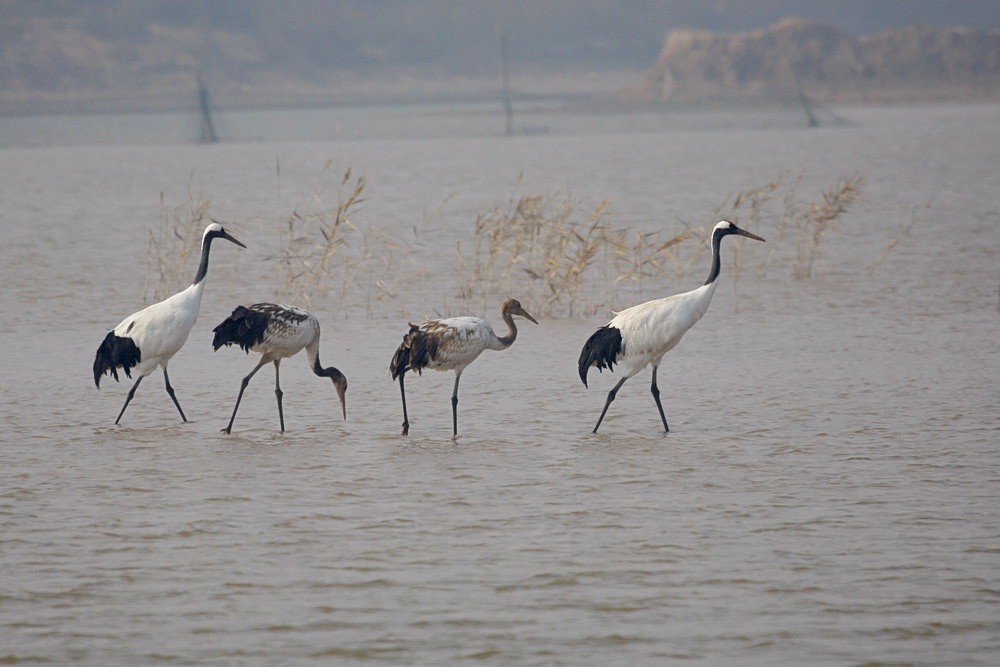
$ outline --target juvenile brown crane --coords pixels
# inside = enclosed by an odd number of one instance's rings
[[[404,376],[407,371],[414,370],[421,374],[424,368],[442,371],[455,370],[455,382],[451,399],[453,416],[453,436],[457,436],[457,413],[459,381],[464,370],[486,349],[504,350],[511,346],[516,339],[518,331],[513,318],[515,314],[537,324],[537,320],[524,310],[519,301],[509,298],[503,302],[500,310],[502,318],[508,329],[506,335],[498,338],[489,322],[477,317],[463,316],[437,320],[427,320],[419,325],[410,323],[410,329],[392,358],[390,370],[393,379],[399,381],[403,411],[402,435],[407,435],[409,427],[404,386]]]

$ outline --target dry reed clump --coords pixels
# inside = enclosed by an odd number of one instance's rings
[[[158,227],[148,230],[146,261],[147,267],[144,288],[144,299],[148,299],[151,289],[153,300],[158,301],[179,291],[188,284],[194,273],[192,257],[197,258],[200,253],[201,239],[205,226],[213,221],[224,225],[229,231],[238,230],[239,224],[227,222],[223,223],[209,216],[210,201],[194,194],[189,186],[184,202],[175,206],[166,206],[164,193],[160,192],[160,205],[162,213]]]
[[[797,196],[801,183],[801,175],[788,183],[777,181],[743,191],[732,197],[728,197],[711,213],[708,228],[720,219],[725,219],[767,237],[766,253],[756,266],[757,272],[762,275],[774,264],[776,258],[783,257],[791,266],[792,276],[799,280],[812,277],[814,263],[822,257],[822,245],[826,234],[847,210],[849,205],[859,197],[864,180],[863,176],[855,175],[839,179],[835,185],[823,192],[821,202],[800,201]],[[733,242],[732,247],[734,285],[738,280],[744,267],[742,254],[747,245]],[[704,241],[685,265],[691,267],[702,250],[708,250],[708,234],[702,234]],[[785,240],[791,231],[794,235],[794,253],[790,255]]]
[[[850,177],[838,180],[837,184],[823,193],[822,202],[807,202],[797,209],[798,215],[796,219],[796,260],[793,275],[800,279],[811,277],[815,261],[822,257],[822,244],[825,234],[847,209],[848,205],[860,196],[860,189],[864,179],[856,174]]]
[[[484,311],[490,303],[506,295],[516,295],[529,311],[543,315],[569,315],[591,314],[614,299],[620,286],[638,287],[646,277],[666,273],[668,262],[676,261],[672,248],[687,236],[665,238],[660,232],[642,233],[611,226],[609,201],[602,201],[589,211],[568,195],[556,197],[535,193],[514,199],[506,205],[477,215],[471,252],[464,252],[460,241],[456,245],[460,300],[476,302],[474,307]]]
[[[765,228],[773,215],[770,210],[771,203],[781,194],[782,183],[775,181],[728,196],[710,213],[705,224],[699,227],[697,232],[702,241],[690,255],[678,275],[684,275],[693,268],[703,266],[702,255],[710,252],[711,237],[708,232],[721,220],[728,220],[747,230],[764,233],[772,247],[781,238],[771,238],[771,234],[759,231]],[[732,277],[734,288],[736,287],[743,267],[743,243],[730,243],[732,258]],[[785,209],[780,215],[780,221],[788,217],[788,207],[792,197],[791,193],[786,193],[783,198]],[[769,258],[764,263],[765,268]]]
[[[731,244],[734,288],[747,262],[746,251],[762,276],[773,264],[788,265],[796,279],[811,278],[827,232],[860,194],[863,178],[856,175],[841,179],[816,202],[800,201],[797,195],[801,180],[771,182],[726,198],[701,225],[679,224],[680,233],[617,228],[608,199],[589,209],[567,193],[552,195],[534,193],[512,198],[507,204],[476,214],[471,245],[456,241],[457,293],[463,310],[485,312],[506,296],[517,296],[531,313],[549,316],[576,316],[592,314],[674,291],[668,283],[687,279],[688,272],[702,272],[710,249],[710,228],[722,218],[767,237],[767,246]],[[307,308],[334,290],[343,313],[362,308],[372,318],[375,301],[404,302],[427,275],[417,267],[412,247],[375,226],[360,228],[352,221],[365,202],[366,178],[353,176],[349,167],[336,181],[335,203],[325,204],[322,189],[276,223],[284,239],[280,250],[270,258],[278,264],[275,292]],[[191,255],[197,255],[202,228],[213,219],[207,215],[210,203],[189,191],[185,202],[172,208],[165,205],[159,227],[148,235],[146,291],[152,287],[157,300],[186,285]],[[655,294],[647,294],[649,279],[655,279]],[[450,284],[434,282],[447,292]],[[683,243],[695,237],[699,243]]]
[[[602,201],[592,210],[586,210],[568,194],[555,197],[537,193],[526,195],[476,216],[471,250],[456,244],[460,298],[483,310],[503,296],[517,295],[530,311],[543,315],[587,315],[653,296],[645,294],[647,278],[684,279],[689,272],[702,270],[710,249],[710,229],[723,218],[768,238],[768,249],[753,248],[751,258],[760,257],[755,267],[762,275],[778,256],[788,259],[794,278],[811,278],[814,264],[822,255],[822,244],[826,233],[860,194],[863,178],[857,175],[841,179],[823,194],[820,203],[798,200],[799,178],[786,185],[779,180],[729,196],[711,212],[706,225],[683,224],[681,233],[647,232],[614,226],[609,201]],[[731,243],[734,287],[746,263],[744,243]],[[687,254],[680,254],[681,244],[692,237],[702,239]],[[794,253],[782,242],[794,231]],[[663,294],[663,285],[657,281],[657,294]]]
[[[334,271],[334,259],[340,259],[348,245],[348,237],[358,230],[349,218],[364,202],[363,194],[366,187],[366,178],[360,177],[352,178],[351,170],[347,168],[340,181],[335,204],[328,208],[319,194],[313,194],[302,207],[296,207],[288,216],[280,229],[285,238],[282,249],[277,257],[279,268],[279,279],[282,291],[293,302],[307,308],[311,306],[315,297],[325,295],[328,291]]]
[[[399,284],[413,277],[408,272],[411,253],[402,242],[377,227],[360,228],[351,220],[362,208],[368,180],[363,176],[354,176],[348,167],[340,177],[335,203],[327,205],[320,194],[313,194],[303,207],[298,207],[281,223],[280,230],[285,238],[282,249],[276,257],[279,267],[279,290],[293,302],[309,309],[317,299],[327,297],[332,289],[337,289],[339,306],[354,305],[348,300],[357,288],[365,293],[365,311],[368,318],[372,316],[373,301],[396,298]],[[331,163],[327,162],[324,169],[329,169]]]

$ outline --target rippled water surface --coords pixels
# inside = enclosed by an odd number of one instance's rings
[[[237,142],[210,146],[160,144],[0,149],[3,249],[0,487],[0,661],[15,664],[665,664],[998,664],[1000,644],[1000,109],[939,108],[850,111],[851,125],[814,131],[715,118],[704,127],[628,127],[628,117],[562,132],[512,138],[485,136]],[[580,384],[574,364],[583,341],[610,313],[525,323],[512,349],[487,353],[463,374],[458,439],[450,438],[451,374],[428,372],[407,382],[412,435],[399,437],[400,403],[386,366],[410,319],[456,312],[453,253],[480,209],[491,209],[518,192],[568,190],[588,202],[611,198],[616,222],[648,229],[702,221],[728,195],[775,180],[799,181],[802,200],[855,172],[865,177],[862,196],[827,236],[812,279],[795,280],[787,264],[742,273],[734,286],[730,253],[713,306],[660,368],[659,382],[672,433],[661,434],[645,371],[625,384],[597,436],[590,432],[614,376],[592,373],[590,390]],[[231,436],[221,435],[241,379],[256,363],[236,349],[211,352],[211,330],[236,304],[278,299],[273,254],[281,239],[278,220],[312,193],[326,162],[368,176],[367,202],[355,221],[409,236],[430,277],[394,298],[374,300],[360,287],[347,300],[320,299],[312,306],[324,325],[321,357],[348,376],[348,421],[342,421],[330,383],[312,376],[302,356],[281,366],[287,433],[278,433],[270,367],[251,382]],[[145,380],[119,426],[113,425],[129,383],[92,386],[92,354],[107,330],[144,304],[147,231],[187,195],[211,201],[210,216],[236,224],[248,250],[216,244],[199,322],[169,370],[190,422],[181,424],[157,374]],[[679,280],[647,280],[648,298],[691,289],[708,274],[707,256]],[[496,320],[496,304],[477,314]]]

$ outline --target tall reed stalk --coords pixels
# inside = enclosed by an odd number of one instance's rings
[[[863,178],[856,174],[850,177],[838,180],[837,184],[823,193],[822,201],[816,202],[808,202],[803,205],[796,229],[796,263],[792,274],[798,279],[811,278],[814,263],[822,257],[822,246],[826,234],[832,227],[834,222],[846,211],[848,206],[859,196]]]
[[[160,206],[162,213],[158,226],[148,231],[146,258],[146,276],[144,286],[144,298],[148,299],[151,290],[153,300],[157,301],[177,292],[188,285],[194,274],[194,265],[199,255],[202,235],[206,224],[218,221],[208,215],[211,202],[195,194],[189,186],[184,203],[173,206],[167,206],[165,194],[160,192]],[[227,222],[223,223],[230,231],[238,230],[239,224]]]
[[[375,301],[397,299],[401,286],[413,281],[419,273],[413,267],[411,249],[400,239],[375,226],[360,226],[353,221],[363,208],[368,180],[363,176],[355,176],[348,167],[339,178],[334,202],[326,204],[321,194],[315,194],[289,214],[279,227],[284,239],[282,250],[277,254],[279,290],[292,302],[309,308],[320,300],[333,299],[346,316],[351,307],[364,306],[365,317],[373,317]],[[358,290],[363,296],[363,304],[354,296]]]
[[[367,184],[365,177],[353,177],[349,167],[341,176],[335,202],[328,206],[318,194],[314,194],[301,209],[297,207],[287,217],[281,230],[285,238],[284,246],[278,256],[280,280],[284,295],[293,302],[308,308],[312,306],[314,299],[327,295],[333,283],[335,261],[343,258],[350,236],[358,231],[351,219],[365,201],[363,194]],[[342,292],[346,289],[346,279],[341,278]]]

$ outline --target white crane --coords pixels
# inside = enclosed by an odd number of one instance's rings
[[[310,312],[297,307],[270,303],[257,303],[248,307],[238,306],[231,315],[214,329],[213,347],[216,351],[224,345],[238,344],[247,354],[251,350],[262,355],[260,361],[248,375],[243,378],[231,419],[223,432],[230,433],[244,392],[251,378],[267,363],[273,363],[275,368],[275,393],[277,400],[281,432],[285,431],[282,404],[283,393],[280,387],[279,370],[281,360],[294,355],[305,348],[311,370],[318,376],[331,378],[336,391],[346,420],[345,396],[347,385],[346,377],[335,367],[321,367],[319,356],[320,325],[317,318]]]
[[[216,238],[226,239],[245,249],[245,245],[227,233],[221,225],[213,222],[204,229],[201,246],[201,258],[194,281],[188,288],[160,302],[151,305],[127,317],[107,335],[97,350],[93,367],[95,383],[100,389],[100,379],[107,372],[119,382],[117,368],[122,368],[129,379],[133,370],[139,375],[128,395],[115,423],[118,424],[142,379],[162,366],[166,390],[178,410],[183,421],[187,420],[171,386],[167,370],[168,361],[183,347],[198,316],[208,268],[211,243]]]
[[[407,371],[414,370],[421,374],[424,367],[440,371],[455,370],[455,382],[451,400],[453,415],[453,436],[457,436],[457,411],[459,382],[463,371],[470,364],[486,349],[504,350],[511,346],[517,337],[517,328],[513,319],[514,314],[523,317],[534,323],[539,324],[515,299],[506,299],[499,310],[508,330],[505,336],[498,337],[489,322],[481,318],[465,316],[436,320],[426,320],[421,325],[410,324],[410,329],[392,358],[390,370],[393,379],[399,380],[403,411],[402,435],[408,435],[409,424],[406,407],[404,376]]]
[[[611,389],[593,432],[596,433],[618,391],[625,381],[647,366],[652,364],[652,379],[650,388],[666,433],[669,429],[660,400],[656,377],[658,367],[664,355],[678,344],[683,336],[705,313],[715,292],[720,272],[720,243],[726,235],[738,235],[761,241],[765,239],[739,228],[730,221],[721,221],[714,228],[712,234],[712,263],[709,277],[702,286],[692,291],[646,302],[618,312],[608,324],[599,328],[586,342],[581,352],[578,363],[580,378],[586,387],[589,367],[595,366],[600,370],[606,367],[613,373],[615,364],[620,364],[625,376]]]

